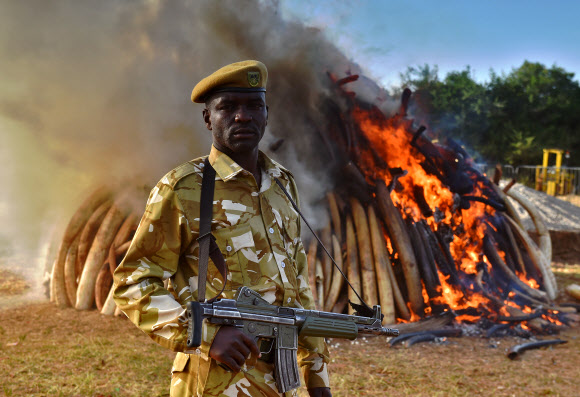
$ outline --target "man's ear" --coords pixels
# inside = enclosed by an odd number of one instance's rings
[[[266,124],[267,126],[269,111],[269,107],[270,106],[266,105]]]
[[[202,112],[203,118],[206,125],[206,128],[211,131],[212,129],[211,121],[210,116],[210,111],[208,108],[204,108]]]

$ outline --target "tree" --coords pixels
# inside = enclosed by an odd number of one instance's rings
[[[495,146],[500,152],[500,158],[505,160],[509,158],[513,161],[540,164],[542,156],[542,148],[580,149],[579,108],[580,110],[580,86],[573,79],[574,74],[565,71],[556,65],[548,69],[543,64],[526,62],[506,76],[499,76],[492,72],[489,88],[490,101],[493,105],[489,116],[490,126],[487,136],[491,145],[497,145],[498,141],[509,142],[507,146],[501,147]],[[580,164],[578,155],[574,163]],[[513,154],[513,150],[521,152]]]
[[[519,68],[515,68],[507,75],[497,75],[492,69],[489,83],[481,84],[473,79],[470,68],[448,73],[443,80],[439,79],[437,66],[426,65],[408,68],[401,76],[402,84],[414,90],[412,113],[416,120],[429,126],[435,134],[460,140],[478,161],[508,163],[515,165],[541,163],[542,148],[559,148],[569,150],[573,153],[569,165],[580,165],[580,86],[574,79],[574,74],[554,65],[550,69],[541,64],[525,61]]]

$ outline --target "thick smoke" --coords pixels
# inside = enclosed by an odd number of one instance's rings
[[[349,73],[358,73],[359,69],[322,36],[320,31],[281,18],[276,4],[254,0],[208,1],[81,1],[73,0],[4,2],[0,4],[0,73],[2,77],[0,96],[1,180],[4,189],[0,204],[0,215],[3,219],[0,240],[6,252],[28,252],[26,274],[37,276],[43,272],[29,261],[42,261],[46,249],[36,258],[40,246],[45,247],[53,232],[57,241],[64,226],[79,203],[95,185],[129,183],[151,186],[166,172],[181,163],[209,152],[211,138],[201,119],[201,106],[190,103],[190,92],[196,82],[219,67],[243,59],[259,59],[269,67],[269,79],[267,99],[270,106],[269,126],[263,146],[285,137],[285,143],[273,156],[292,170],[297,179],[307,213],[316,219],[314,205],[329,185],[325,178],[327,165],[318,143],[320,132],[326,125],[317,108],[321,96],[327,95],[328,70],[341,77]]]

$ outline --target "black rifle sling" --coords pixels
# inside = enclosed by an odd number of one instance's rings
[[[281,182],[275,177],[275,181],[288,198],[296,211],[300,216],[323,249],[331,260],[334,265],[354,292],[364,307],[359,308],[365,313],[359,313],[368,317],[372,317],[372,309],[366,303],[354,288],[351,284],[346,276],[336,263],[334,259],[307,221],[290,195]]]
[[[213,216],[213,200],[215,185],[215,169],[210,165],[208,156],[204,162],[204,166],[200,202],[200,213],[199,236],[197,240],[199,244],[198,277],[198,301],[205,302],[207,276],[208,266],[208,260],[210,256],[214,264],[220,272],[223,278],[223,284],[222,289],[216,296],[208,301],[211,302],[224,291],[227,280],[227,267],[223,255],[219,249],[214,237],[211,233],[211,223]]]

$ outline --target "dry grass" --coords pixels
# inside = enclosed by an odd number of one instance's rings
[[[13,396],[167,396],[173,354],[155,344],[125,319],[102,316],[96,311],[81,312],[71,309],[59,310],[51,303],[38,303],[0,311],[0,395]],[[559,337],[568,340],[567,344],[548,349],[528,351],[519,360],[513,361],[506,358],[506,348],[526,341],[516,338],[487,339],[476,337],[453,338],[438,344],[421,344],[407,348],[400,346],[389,348],[384,338],[362,338],[357,341],[331,340],[329,344],[332,356],[331,381],[334,396],[512,396],[535,395],[566,396],[577,395],[580,375],[580,328],[566,330]],[[555,268],[559,283],[580,280],[580,265],[562,265]],[[307,396],[303,389],[299,395]]]
[[[59,310],[49,302],[0,311],[0,371],[4,378],[0,391],[0,395],[15,396],[156,396],[167,395],[172,353],[159,347],[126,320],[102,316],[97,311],[81,312],[71,309]]]
[[[20,276],[8,270],[0,268],[0,296],[8,296],[21,295],[31,288],[28,283]]]

